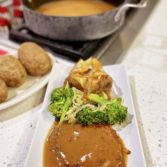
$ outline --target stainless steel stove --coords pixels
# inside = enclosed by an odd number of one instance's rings
[[[61,54],[65,56],[73,59],[76,60],[81,59],[79,58],[85,59],[89,58],[96,49],[96,48],[100,48],[109,37],[108,37],[101,39],[90,41],[82,41],[84,42],[78,41],[77,42],[71,41],[72,42],[58,41],[54,40],[45,38],[35,34],[29,30],[24,26],[21,27],[16,29],[11,30],[9,36],[10,39],[15,41],[18,42],[30,41],[35,42],[51,50],[56,53]],[[111,36],[110,37],[111,39]]]
[[[112,64],[116,63],[123,53],[128,49],[147,19],[158,2],[156,1],[158,0],[151,0],[146,8],[138,10],[133,10],[129,11],[128,16],[127,14],[126,20],[122,28],[112,35],[102,39],[92,41],[78,42],[61,42],[47,39],[34,34],[28,30],[28,29],[23,26],[20,28],[11,31],[9,36],[11,40],[15,42],[32,41],[36,42],[44,46],[57,57],[64,59],[68,59],[77,60],[80,58],[86,59],[91,56],[94,57],[101,59],[102,63],[105,64]]]

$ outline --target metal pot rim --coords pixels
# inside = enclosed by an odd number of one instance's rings
[[[27,10],[32,11],[40,16],[57,18],[70,19],[84,18],[93,17],[91,18],[101,16],[105,14],[108,14],[112,12],[118,11],[121,6],[128,3],[129,2],[124,3],[126,2],[121,3],[119,6],[113,8],[113,9],[103,12],[95,14],[88,15],[82,16],[58,16],[52,15],[54,16],[50,15],[46,15],[36,11],[37,10],[30,9],[32,8],[27,7],[27,4],[26,6],[23,0],[23,8],[25,8]]]

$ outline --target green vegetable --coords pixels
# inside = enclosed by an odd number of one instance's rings
[[[104,117],[106,117],[105,113],[104,113],[100,111],[93,112],[93,110],[91,108],[87,107],[84,108],[78,113],[76,117],[77,121],[78,122],[83,124],[86,125],[96,124],[105,123],[106,121],[105,122],[106,118]]]
[[[76,122],[81,123],[85,125],[98,124],[120,124],[126,119],[127,115],[127,108],[122,105],[122,99],[120,98],[116,99],[108,100],[106,95],[104,94],[100,95],[96,94],[89,94],[88,97],[87,101],[83,101],[83,92],[75,88],[70,88],[68,84],[64,87],[54,89],[51,95],[51,103],[49,106],[49,111],[51,111],[55,116],[58,121],[59,119],[59,123],[66,121],[69,123],[74,123]]]
[[[81,123],[85,125],[96,124],[102,123],[114,125],[112,124],[120,124],[126,119],[127,115],[127,108],[122,105],[122,100],[121,98],[110,100],[108,100],[105,98],[96,94],[90,94],[88,97],[89,100],[99,106],[97,109],[98,110],[92,110],[91,108],[87,107],[84,108],[77,114],[76,119],[77,117],[77,122]]]
[[[110,104],[107,104],[105,109],[107,117],[108,123],[109,124],[113,125],[114,124],[120,124],[126,119],[127,115],[127,108],[122,105],[122,99],[116,99],[112,100]]]
[[[68,110],[72,104],[73,97],[74,95],[73,90],[69,87],[68,83],[65,87],[59,88],[54,89],[51,95],[51,104],[49,106],[49,111],[51,111],[60,122],[61,124],[64,121],[65,115]]]

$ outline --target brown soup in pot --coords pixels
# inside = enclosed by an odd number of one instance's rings
[[[37,8],[36,11],[43,14],[53,16],[85,16],[92,15],[105,12],[110,10],[114,8],[115,7],[111,4],[103,1],[95,0],[56,0],[58,1],[49,2]]]
[[[79,124],[70,124],[64,123],[58,126],[57,123],[54,123],[48,134],[44,147],[44,167],[126,167],[127,156],[130,152],[125,147],[121,139],[117,134],[115,130],[110,126],[105,125],[101,125],[83,126]]]

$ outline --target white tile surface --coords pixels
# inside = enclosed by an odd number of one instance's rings
[[[31,140],[39,117],[38,117],[40,113],[38,109],[39,109],[40,106],[38,106],[32,110],[21,115],[13,119],[6,121],[0,121],[0,167],[22,167],[24,166],[24,162],[28,152],[30,144],[31,144],[32,140]]]

